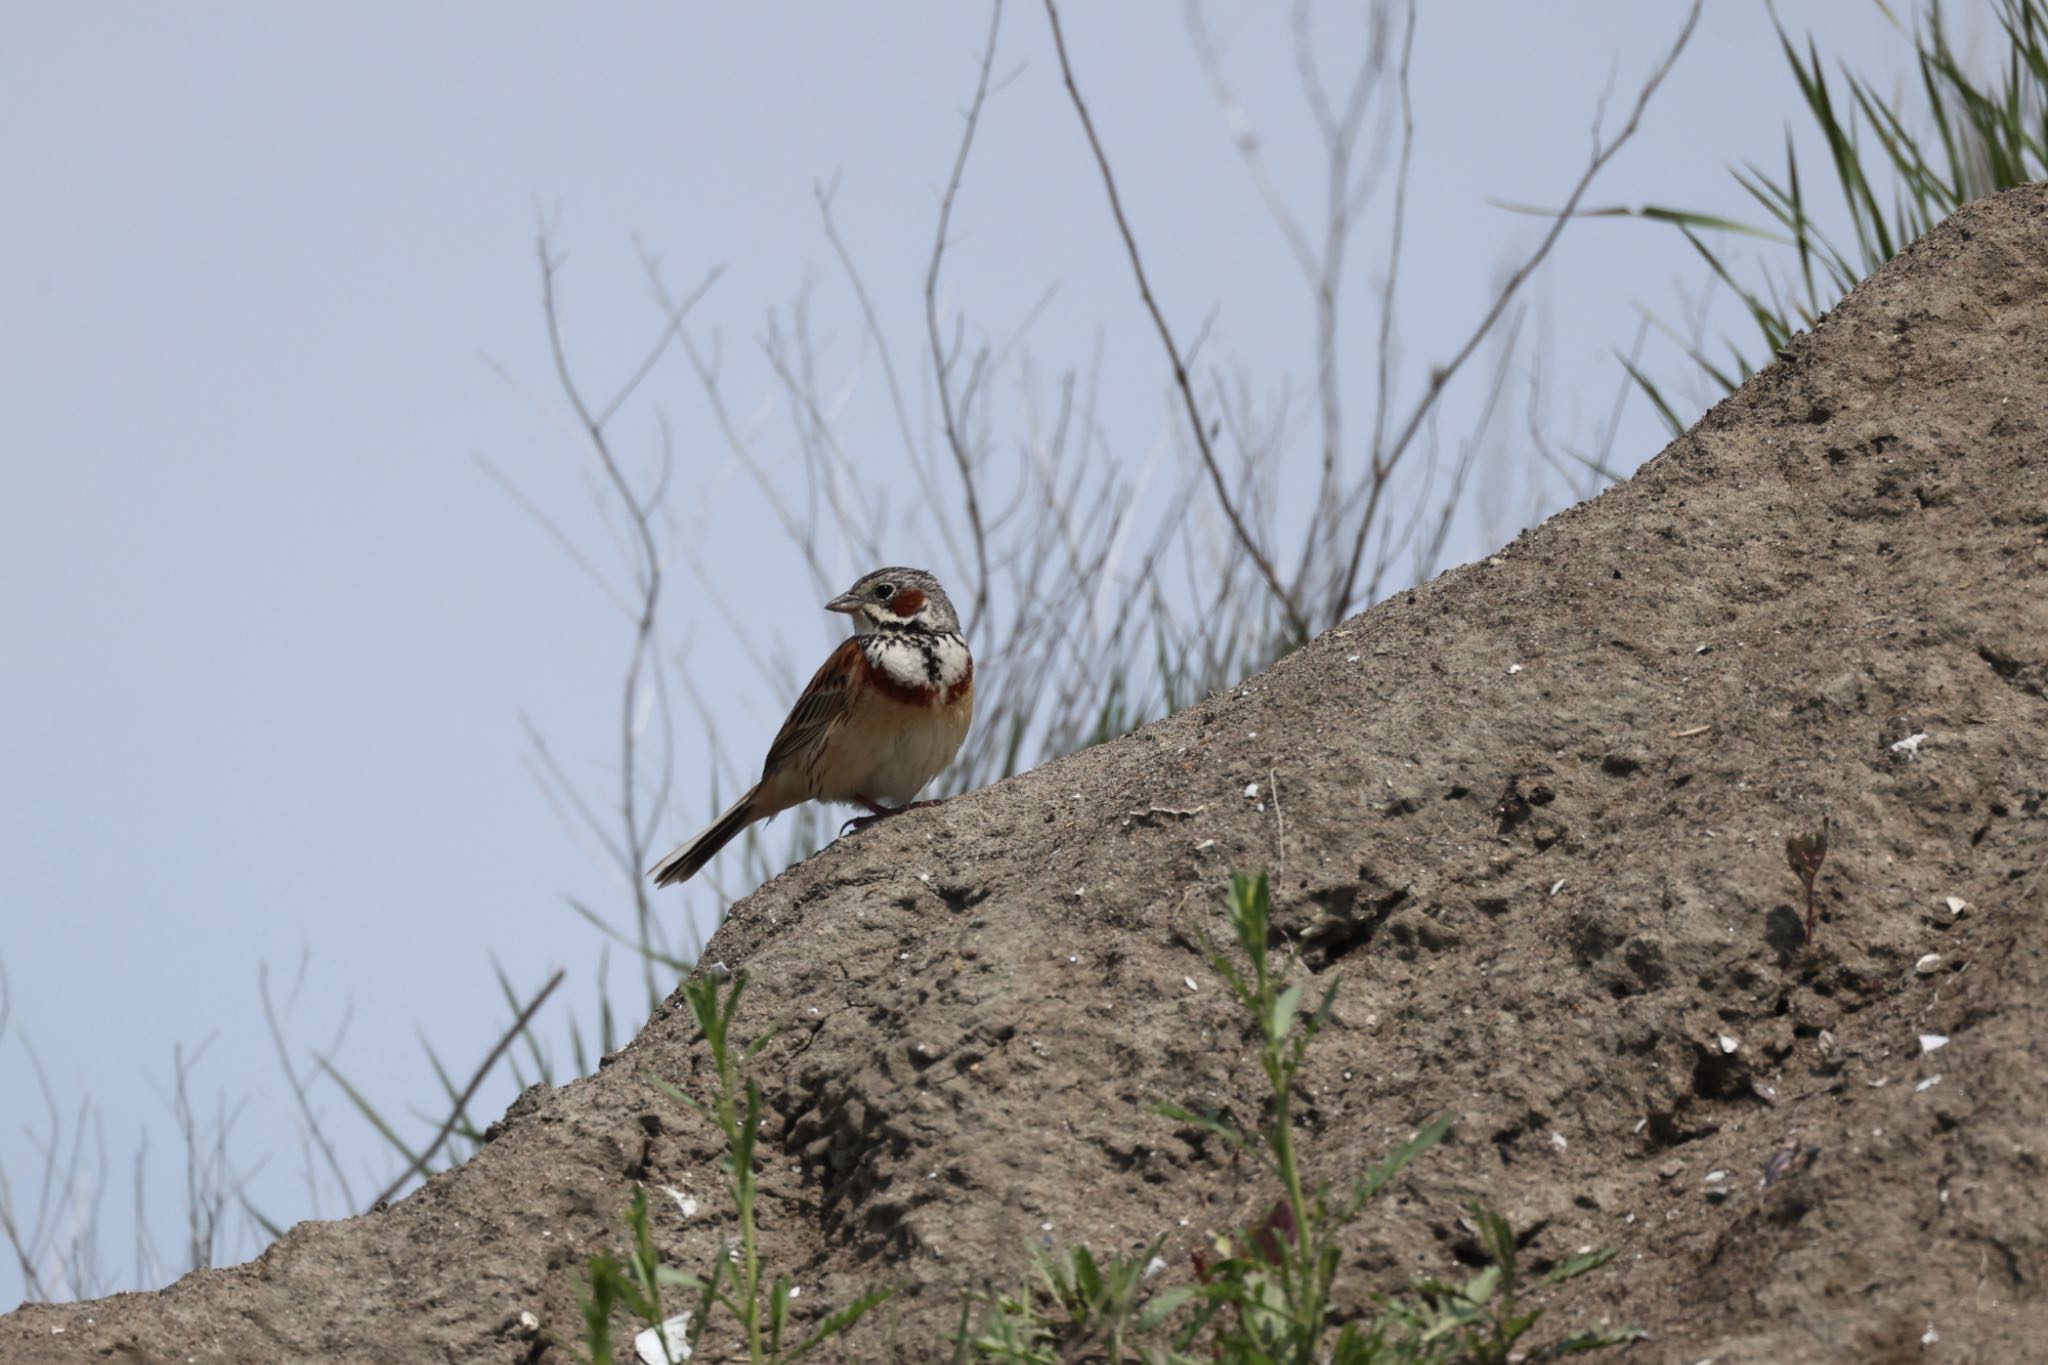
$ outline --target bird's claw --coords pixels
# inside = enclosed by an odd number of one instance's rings
[[[857,832],[890,817],[907,811],[937,806],[942,803],[942,798],[917,801],[893,808],[874,806],[870,814],[850,818],[841,827],[838,837],[843,837],[850,832]]]

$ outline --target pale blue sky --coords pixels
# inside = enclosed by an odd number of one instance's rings
[[[0,1166],[29,1201],[39,1103],[21,1037],[32,1042],[68,1115],[88,1096],[102,1113],[111,1163],[104,1259],[120,1283],[130,1277],[127,1162],[147,1128],[159,1239],[174,1256],[177,1166],[163,1097],[173,1046],[216,1035],[196,1089],[248,1101],[234,1143],[272,1217],[305,1216],[293,1117],[257,1010],[257,967],[312,959],[296,1032],[309,1045],[355,1003],[343,1067],[396,1107],[433,1105],[418,1033],[465,1072],[505,1019],[487,952],[526,990],[560,964],[572,982],[549,1010],[590,1016],[598,941],[562,897],[620,904],[528,779],[518,716],[531,716],[577,776],[601,783],[611,769],[625,623],[476,465],[482,455],[593,544],[584,463],[552,387],[536,295],[536,206],[557,219],[570,347],[596,389],[609,390],[660,325],[640,281],[636,239],[683,281],[726,266],[693,326],[724,337],[733,405],[746,417],[774,397],[752,339],[809,282],[849,448],[893,460],[900,445],[812,200],[814,179],[839,175],[838,219],[899,348],[917,364],[925,256],[987,16],[956,2],[889,5],[42,5],[17,11],[0,58],[0,410],[6,414],[0,550],[0,946],[13,1015],[0,1046]],[[1415,54],[1418,136],[1404,335],[1414,368],[1456,344],[1505,261],[1540,229],[1486,201],[1556,202],[1585,159],[1591,110],[1612,73],[1622,103],[1678,25],[1677,0],[1427,3]],[[997,70],[1016,75],[991,104],[958,212],[947,300],[987,333],[1008,334],[1052,282],[1062,286],[1029,342],[1048,370],[1081,363],[1101,335],[1108,445],[1137,459],[1158,438],[1164,376],[1033,4],[1010,4]],[[1228,141],[1174,2],[1069,6],[1070,45],[1162,292],[1186,334],[1215,309],[1214,350],[1270,378],[1311,373],[1307,298]],[[1644,130],[1591,199],[1742,209],[1723,167],[1776,156],[1796,97],[1760,2],[1716,0]],[[685,369],[671,360],[620,432],[638,458],[664,406],[686,471],[719,499],[701,553],[751,614],[758,645],[806,662],[833,628],[756,496],[733,474]],[[1672,281],[1699,281],[1683,243],[1640,223],[1577,226],[1540,283],[1556,319],[1554,406],[1604,411],[1641,302],[1672,311]],[[1210,22],[1285,187],[1307,196],[1317,173],[1280,7],[1218,4]],[[1787,0],[1780,13],[1870,71],[1896,71],[1905,50],[1871,5]],[[714,705],[737,750],[757,752],[787,706],[736,663]],[[708,685],[730,636],[682,590],[666,620]],[[676,837],[703,821],[701,744],[685,731]],[[332,1091],[322,1100],[358,1169],[390,1169]],[[1631,467],[1662,442],[1639,404],[1618,447]],[[1353,267],[1361,317],[1381,248],[1366,238]],[[639,1016],[631,974],[613,974],[627,1030]],[[763,449],[785,459],[790,439],[769,419]],[[935,557],[910,534],[893,558]],[[1356,40],[1329,6],[1333,45]],[[21,1287],[6,1263],[0,1306]]]

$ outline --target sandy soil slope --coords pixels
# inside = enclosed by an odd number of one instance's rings
[[[1361,1290],[1457,1266],[1460,1201],[1482,1195],[1515,1214],[1539,1263],[1592,1243],[1622,1254],[1554,1305],[1558,1321],[1628,1321],[1652,1332],[1631,1361],[2024,1360],[2048,1340],[2048,1027],[2048,190],[2032,187],[1973,205],[1912,247],[1626,484],[1330,632],[1244,685],[1124,739],[840,842],[738,904],[709,954],[753,974],[743,1033],[782,1026],[760,1061],[772,1101],[762,1221],[768,1256],[797,1273],[812,1312],[885,1279],[908,1287],[848,1348],[847,1359],[933,1359],[966,1283],[1017,1277],[1033,1243],[1130,1247],[1168,1233],[1176,1275],[1204,1230],[1254,1218],[1272,1196],[1241,1165],[1148,1107],[1162,1097],[1250,1111],[1256,1095],[1242,1031],[1190,942],[1197,926],[1217,930],[1228,871],[1265,865],[1307,970],[1344,981],[1300,1120],[1316,1175],[1342,1178],[1440,1111],[1458,1115],[1452,1139],[1413,1168],[1351,1247]],[[658,1237],[673,1261],[704,1264],[729,1226],[705,1126],[647,1085],[647,1074],[701,1088],[705,1058],[672,1006],[596,1076],[517,1104],[479,1157],[379,1215],[297,1228],[254,1263],[95,1303],[26,1308],[0,1319],[0,1360],[564,1360],[547,1333],[575,1339],[581,1259],[616,1241],[634,1180],[690,1190],[697,1217],[657,1200]],[[1784,839],[1833,818],[1817,945],[1799,946]]]

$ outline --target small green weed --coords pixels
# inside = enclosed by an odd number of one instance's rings
[[[741,1048],[732,1035],[732,1025],[746,984],[744,973],[725,981],[705,971],[684,982],[682,992],[712,1054],[716,1081],[708,1104],[656,1079],[653,1083],[665,1094],[701,1114],[718,1128],[727,1147],[721,1166],[738,1218],[738,1242],[727,1255],[714,1256],[708,1274],[696,1275],[662,1263],[652,1244],[645,1191],[637,1188],[627,1217],[635,1249],[624,1259],[608,1253],[590,1259],[584,1297],[585,1349],[590,1362],[612,1361],[611,1318],[621,1307],[645,1329],[640,1333],[672,1362],[691,1358],[717,1308],[736,1318],[749,1365],[788,1365],[845,1331],[895,1291],[871,1289],[845,1307],[826,1315],[802,1341],[787,1347],[794,1290],[788,1275],[777,1275],[770,1284],[757,1247],[755,1153],[761,1126],[762,1092],[747,1067],[773,1034],[765,1034]],[[660,1293],[664,1286],[683,1290],[694,1299],[694,1309],[673,1319],[665,1317]]]
[[[1417,1365],[1426,1362],[1535,1361],[1624,1343],[1636,1335],[1585,1330],[1540,1349],[1519,1346],[1543,1312],[1522,1306],[1513,1232],[1501,1215],[1475,1205],[1471,1210],[1490,1264],[1461,1286],[1425,1280],[1399,1296],[1375,1299],[1376,1316],[1338,1323],[1332,1304],[1342,1258],[1339,1236],[1410,1162],[1444,1137],[1451,1120],[1439,1117],[1341,1191],[1305,1183],[1295,1142],[1291,1101],[1309,1049],[1331,1016],[1335,984],[1305,1013],[1301,983],[1284,983],[1269,950],[1270,892],[1267,878],[1234,877],[1227,914],[1244,963],[1204,940],[1205,956],[1258,1031],[1260,1067],[1269,1087],[1264,1122],[1250,1131],[1211,1114],[1163,1104],[1158,1112],[1208,1132],[1261,1164],[1281,1191],[1265,1217],[1245,1234],[1216,1238],[1209,1252],[1195,1256],[1196,1284],[1147,1291],[1164,1238],[1140,1254],[1097,1259],[1083,1248],[1035,1258],[1038,1293],[979,1295],[980,1323],[962,1323],[955,1358],[1038,1365],[1080,1360],[1175,1365],[1212,1361],[1233,1365]],[[1610,1259],[1605,1252],[1571,1258],[1536,1282],[1540,1288],[1575,1278]]]
[[[1542,1308],[1526,1309],[1522,1306],[1516,1239],[1507,1219],[1475,1202],[1468,1209],[1490,1263],[1459,1286],[1429,1279],[1414,1285],[1408,1294],[1384,1302],[1385,1317],[1398,1329],[1400,1341],[1417,1353],[1383,1357],[1395,1361],[1447,1359],[1479,1365],[1507,1365],[1512,1362],[1538,1362],[1628,1343],[1643,1336],[1635,1330],[1613,1333],[1587,1328],[1540,1348],[1524,1348],[1517,1345],[1543,1315]],[[1616,1254],[1611,1249],[1572,1256],[1537,1279],[1536,1288],[1560,1284],[1606,1264]],[[1453,1349],[1447,1358],[1438,1348],[1447,1343]]]

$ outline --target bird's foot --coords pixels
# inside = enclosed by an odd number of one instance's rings
[[[858,832],[890,817],[907,811],[937,806],[943,802],[940,798],[912,802],[898,807],[887,807],[866,798],[856,798],[857,802],[866,807],[871,813],[864,816],[854,817],[846,821],[840,831],[840,838],[851,832]]]

